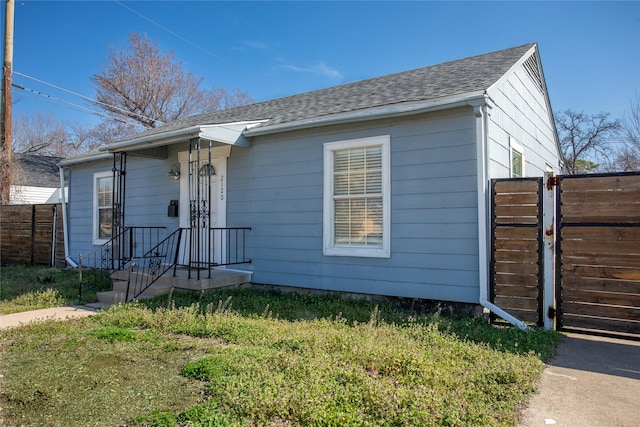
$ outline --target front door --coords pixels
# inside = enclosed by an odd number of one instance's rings
[[[182,238],[179,263],[193,268],[206,269],[222,263],[221,254],[219,248],[220,242],[216,242],[216,228],[225,227],[224,177],[226,169],[226,161],[229,150],[221,150],[217,148],[193,150],[179,154],[181,174],[180,190],[180,227],[186,230]]]

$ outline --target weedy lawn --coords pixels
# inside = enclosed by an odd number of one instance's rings
[[[2,266],[0,273],[0,314],[8,314],[26,311],[92,302],[96,300],[96,292],[111,289],[111,284],[105,275],[93,274],[86,277],[83,289],[82,298],[78,298],[78,273],[74,270],[43,267]]]
[[[235,289],[195,295],[175,295],[146,302],[118,306],[89,318],[29,325],[1,332],[1,385],[0,404],[6,425],[51,426],[310,426],[465,426],[517,425],[518,408],[525,402],[543,368],[543,360],[551,355],[560,338],[557,333],[534,330],[525,332],[512,328],[496,328],[477,318],[453,318],[400,311],[386,303],[321,296],[286,294],[245,289]]]

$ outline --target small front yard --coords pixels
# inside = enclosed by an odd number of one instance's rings
[[[118,306],[90,318],[35,324],[0,332],[1,413],[6,425],[51,426],[286,426],[366,426],[517,425],[518,408],[527,400],[543,367],[542,361],[551,355],[560,338],[556,333],[493,327],[477,318],[452,318],[399,311],[389,304],[367,301],[238,289],[192,295],[180,294],[147,302]]]
[[[59,269],[47,267],[36,267],[2,266],[0,270],[0,315],[68,305],[82,304],[95,301],[97,292],[111,289],[111,283],[102,274],[95,274],[87,275],[83,289],[82,298],[78,298],[78,271],[71,269]]]

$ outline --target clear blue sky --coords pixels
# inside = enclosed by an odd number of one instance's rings
[[[185,70],[204,77],[203,86],[238,88],[260,101],[439,63],[532,42],[538,42],[553,111],[571,109],[593,113],[604,111],[621,118],[633,97],[640,92],[640,2],[519,1],[473,2],[451,1],[376,2],[356,1],[329,2],[213,1],[180,2],[174,1],[43,1],[15,0],[14,70],[91,98],[96,94],[90,77],[99,71],[110,47],[126,46],[129,32],[145,33],[164,50],[173,51]],[[58,118],[88,124],[99,120],[94,116],[53,105],[45,98],[14,88],[14,116],[38,111],[51,112]],[[13,82],[85,106],[85,100],[15,74]],[[4,4],[2,0],[2,22],[4,27]]]

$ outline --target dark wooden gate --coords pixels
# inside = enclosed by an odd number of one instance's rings
[[[556,222],[556,285],[557,329],[569,331],[583,331],[619,334],[630,334],[640,339],[640,173],[570,176],[558,176],[556,184],[557,205]]]
[[[522,321],[542,325],[543,321],[543,302],[542,298],[543,272],[542,258],[543,230],[542,204],[543,178],[520,178],[516,179],[495,179],[491,181],[491,223],[492,229],[490,275],[491,275],[490,301]]]

